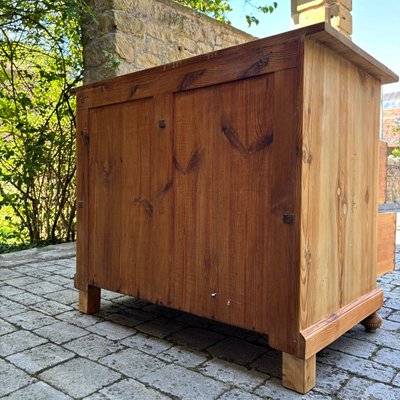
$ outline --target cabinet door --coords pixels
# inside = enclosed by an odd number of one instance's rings
[[[254,328],[258,314],[266,317],[266,276],[269,259],[269,225],[271,170],[271,148],[274,138],[273,124],[274,104],[273,76],[266,76],[223,84],[177,94],[175,98],[174,173],[174,260],[177,268],[175,286],[175,296],[179,307],[190,312],[238,325]]]
[[[172,143],[170,130],[159,122],[160,117],[165,119],[165,100],[149,98],[90,110],[90,201],[89,222],[90,230],[89,241],[90,253],[89,264],[94,281],[93,285],[148,299],[155,302],[166,302],[168,295],[168,282],[172,234],[171,211],[171,193]]]

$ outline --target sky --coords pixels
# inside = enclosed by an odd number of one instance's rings
[[[400,76],[400,0],[352,0],[352,7],[353,29],[352,41],[390,69]],[[234,10],[229,17],[235,27],[260,38],[277,34],[293,29],[293,24],[291,18],[290,0],[276,0],[278,4],[278,8],[271,14],[261,14],[257,15],[260,20],[259,25],[248,28],[244,15],[251,13],[252,9],[250,5],[244,6],[244,0],[231,0],[231,5]],[[387,93],[395,91],[400,91],[400,83],[383,85],[383,93]],[[273,0],[250,0],[255,4],[271,4]]]

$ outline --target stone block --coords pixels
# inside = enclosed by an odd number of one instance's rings
[[[120,58],[127,61],[128,62],[133,62],[134,60],[134,47],[135,39],[129,35],[120,32],[116,32],[115,37],[115,54]]]
[[[72,310],[73,309],[69,306],[56,302],[52,300],[46,300],[34,304],[33,303],[32,308],[36,310],[44,313],[49,315],[53,315],[53,316],[61,313],[64,312]]]
[[[16,330],[16,328],[11,324],[4,320],[0,319],[0,336],[5,334],[10,333]]]
[[[62,289],[62,290],[48,294],[44,295],[45,298],[61,303],[61,304],[70,305],[78,301],[78,293],[76,290],[72,289]]]
[[[35,374],[42,370],[53,366],[74,357],[74,353],[70,352],[59,346],[49,343],[48,343],[11,355],[6,359],[13,364],[31,374]]]
[[[80,356],[93,360],[97,360],[100,358],[116,352],[124,348],[124,346],[117,341],[113,341],[97,335],[93,334],[88,335],[71,341],[71,342],[64,344],[64,347],[74,352]]]
[[[112,322],[107,321],[103,322],[100,322],[94,325],[88,327],[87,330],[112,340],[120,340],[132,335],[136,333],[134,329],[119,325]]]
[[[357,375],[363,377],[386,383],[390,383],[395,375],[395,370],[391,367],[376,363],[332,350],[329,349],[325,349],[319,353],[318,362],[329,365],[333,365],[346,371]]]
[[[48,339],[55,343],[60,344],[64,343],[71,340],[88,334],[86,330],[65,322],[61,322],[57,321],[57,322],[51,325],[45,326],[35,330],[34,332],[39,335]]]
[[[37,295],[41,295],[48,294],[53,292],[57,292],[64,289],[60,286],[46,281],[39,281],[41,282],[32,283],[27,285],[24,289],[32,293]]]
[[[4,396],[17,390],[26,385],[33,383],[35,379],[24,372],[3,360],[0,359],[0,375],[1,379],[0,390],[0,397]]]
[[[114,22],[115,28],[120,32],[134,36],[140,38],[144,36],[145,26],[143,21],[128,14],[120,12],[114,12]]]
[[[157,357],[167,362],[172,363],[188,368],[194,368],[208,360],[206,353],[195,351],[182,346],[177,345],[157,355],[159,356]]]
[[[8,321],[15,325],[27,330],[31,330],[55,323],[57,320],[52,317],[36,311],[28,311],[19,314],[5,317]]]
[[[89,395],[105,386],[113,383],[122,377],[120,374],[94,362],[80,358],[76,358],[65,362],[43,372],[39,376],[40,379],[48,383],[52,386],[75,398],[81,398]]]
[[[162,317],[150,321],[136,326],[136,329],[147,334],[160,338],[164,338],[186,327],[186,325],[174,320],[169,319]]]
[[[213,356],[223,358],[229,361],[234,362],[238,364],[245,365],[253,361],[268,351],[263,347],[251,344],[242,340],[235,338],[228,338],[221,341],[217,344],[209,348],[208,350]]]
[[[136,8],[137,12],[141,14],[142,15],[151,16],[151,12],[152,8],[154,5],[154,1],[152,0],[137,0]]]
[[[63,393],[55,389],[43,382],[39,381],[14,392],[5,398],[8,400],[66,400],[70,400],[71,398]]]
[[[204,376],[196,372],[171,364],[144,375],[139,380],[176,398],[188,400],[210,400],[218,398],[223,392],[230,388],[228,385]]]
[[[247,391],[252,391],[267,380],[270,377],[254,370],[250,370],[224,360],[216,359],[212,359],[199,368],[198,371],[205,375],[234,386],[239,387]]]
[[[183,330],[176,332],[170,336],[172,340],[177,342],[179,344],[187,346],[193,348],[197,350],[203,350],[210,346],[214,345],[216,343],[221,341],[224,337],[221,335],[211,331],[199,328],[194,327],[190,327]]]
[[[356,376],[352,378],[342,390],[337,394],[337,398],[341,400],[348,400],[346,399],[359,400],[371,399],[378,400],[398,400],[400,397],[400,389],[395,388],[391,386],[367,380]]]
[[[112,0],[112,8],[118,10],[129,12],[131,12],[137,8],[137,0]]]
[[[121,342],[122,344],[131,348],[136,349],[148,354],[152,355],[156,355],[168,349],[174,345],[169,342],[165,341],[159,338],[156,338],[145,335],[139,333],[133,336],[128,337]]]
[[[115,32],[117,30],[117,26],[115,18],[115,13],[111,10],[107,10],[107,11],[100,15],[99,14],[98,21],[98,36],[106,35],[106,34]]]
[[[372,357],[373,361],[396,368],[400,370],[400,350],[396,350],[388,348],[382,348]]]
[[[234,389],[224,393],[220,398],[219,396],[219,400],[259,400],[262,398],[258,396],[238,389]]]
[[[30,332],[21,330],[19,331],[12,332],[1,337],[0,344],[0,355],[3,357],[40,345],[48,341]]]
[[[342,336],[330,345],[330,348],[335,350],[359,357],[368,359],[377,351],[378,347],[375,345],[358,339],[346,337],[347,336]]]
[[[134,349],[126,349],[99,359],[100,363],[122,373],[131,378],[137,379],[166,365],[164,362],[154,357]]]
[[[103,400],[107,399],[130,400],[137,399],[162,400],[167,400],[171,397],[166,396],[159,392],[153,389],[147,387],[141,383],[131,379],[125,379],[110,386],[101,390],[97,393],[85,399],[88,400]]]

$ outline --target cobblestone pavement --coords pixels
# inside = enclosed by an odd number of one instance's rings
[[[268,347],[263,336],[103,290],[101,312],[91,316],[80,314],[77,310],[77,293],[73,287],[73,277],[75,270],[75,249],[73,244],[63,244],[0,256],[0,397],[10,399],[82,399],[197,399],[244,400],[267,399],[400,399],[400,246],[397,246],[396,271],[379,278],[379,286],[384,289],[386,301],[381,313],[385,320],[382,328],[375,334],[367,333],[358,325],[317,355],[317,387],[305,396],[298,395],[281,387],[281,354]]]

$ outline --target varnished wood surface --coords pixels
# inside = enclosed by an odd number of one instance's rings
[[[377,211],[379,106],[380,98],[380,83],[318,42],[308,39],[305,44],[303,131],[302,196],[301,231],[301,319],[300,328],[304,329],[329,315],[333,312],[374,289],[375,283]]]
[[[299,358],[290,354],[283,353],[282,358],[282,384],[286,387],[302,394],[306,393],[314,387],[316,383],[316,354],[313,355],[307,359]]]
[[[129,75],[78,89],[78,238],[76,287],[81,290],[82,311],[97,304],[98,292],[88,288],[104,288],[268,334],[270,345],[296,358],[285,363],[284,374],[296,390],[305,391],[310,389],[315,353],[382,305],[382,292],[375,289],[377,250],[378,129],[379,123],[380,80],[395,79],[392,73],[321,24],[176,63]]]
[[[310,33],[309,37],[320,42],[320,43],[334,51],[335,54],[339,55],[354,64],[358,68],[374,77],[383,84],[398,82],[399,78],[396,74],[383,64],[359,47],[351,40],[327,23],[325,23],[325,27],[318,32]]]
[[[146,99],[93,110],[90,117],[92,131],[97,133],[92,136],[90,158],[90,202],[92,206],[90,216],[90,267],[94,285],[165,304],[169,303],[169,283],[174,277],[170,271],[172,259],[170,252],[172,245],[172,136],[172,97],[166,96],[155,99]],[[164,120],[166,128],[159,128],[159,120]]]
[[[383,304],[383,293],[381,289],[375,289],[343,307],[337,310],[329,316],[309,327],[301,332],[302,342],[302,349],[299,356],[307,358],[321,350],[327,346],[365,318],[381,308]]]
[[[245,44],[247,48],[241,48],[240,54],[233,48],[228,49],[223,53],[211,53],[207,56],[194,57],[190,63],[178,62],[170,67],[158,67],[126,75],[120,78],[84,87],[85,89],[77,91],[79,108],[91,108],[150,97],[161,94],[181,92],[189,90],[237,80],[244,79],[291,68],[296,67],[298,58],[298,40],[294,38],[290,41],[274,40],[262,42],[257,46],[252,42]]]
[[[75,277],[75,287],[82,290],[87,290],[87,285],[92,278],[89,274],[89,221],[88,217],[89,207],[89,129],[89,110],[77,109],[77,132],[76,136],[77,158],[77,238],[76,254],[77,258],[77,269]]]
[[[393,271],[395,263],[396,237],[396,213],[378,213],[378,228],[377,251],[377,267],[376,271],[377,275],[381,275],[385,273]]]
[[[380,140],[379,145],[379,176],[378,185],[379,183],[378,192],[378,200],[379,204],[383,204],[386,202],[387,170],[387,143]]]

